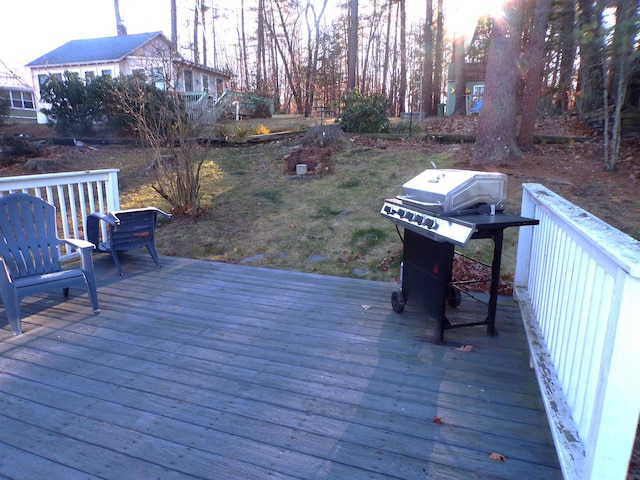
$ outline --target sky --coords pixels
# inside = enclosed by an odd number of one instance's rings
[[[27,80],[30,76],[24,65],[71,40],[113,36],[117,34],[113,0],[0,0],[0,72],[5,71],[5,65]],[[119,0],[120,14],[129,34],[160,31],[170,38],[170,0]],[[473,26],[477,17],[476,9],[480,8],[485,10],[491,5],[495,5],[500,0],[445,0],[445,8],[448,7],[447,20],[453,24],[468,23]],[[407,17],[424,17],[425,0],[408,0],[408,9],[418,13],[414,15],[410,13]],[[189,14],[179,8],[187,0],[179,0],[178,22],[179,30]],[[240,4],[239,0],[228,0],[219,3],[228,9]],[[245,7],[249,7],[256,0],[245,0]],[[329,5],[337,4],[338,0],[329,0]]]
[[[71,40],[112,36],[117,34],[113,0],[21,0],[0,0],[0,61],[12,69],[19,69],[33,60]],[[119,0],[120,15],[129,33],[136,33],[162,31],[170,38],[170,0]]]

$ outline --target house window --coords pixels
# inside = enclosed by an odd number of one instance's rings
[[[190,70],[185,70],[184,73],[184,90],[185,92],[189,92],[193,91],[193,72]]]
[[[209,76],[205,74],[203,74],[202,77],[202,82],[203,90],[207,92],[208,92],[209,88]]]
[[[39,74],[38,77],[38,81],[40,93],[42,96],[42,87],[45,82],[51,77],[55,77],[58,81],[62,82],[62,74],[60,73],[56,73],[54,74]]]
[[[216,89],[217,97],[220,97],[223,93],[223,80],[219,78],[216,78]]]
[[[95,72],[91,71],[85,71],[84,73],[85,79],[85,81],[88,85],[95,77]]]
[[[111,77],[112,75],[112,70],[110,69],[105,69],[101,71],[101,76],[106,77]]]
[[[13,108],[20,109],[25,109],[34,110],[34,103],[33,96],[31,92],[20,91],[14,90],[10,90],[9,93],[10,101]]]
[[[152,70],[152,80],[156,88],[163,90],[165,89],[165,85],[164,68],[162,67],[153,67]]]
[[[474,85],[471,94],[470,103],[469,108],[471,113],[478,113],[482,107],[485,84],[478,84],[478,85]]]

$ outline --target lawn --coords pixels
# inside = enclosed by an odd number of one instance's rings
[[[398,139],[362,137],[352,137],[352,147],[333,151],[331,172],[315,180],[286,178],[284,157],[298,145],[300,135],[261,143],[248,143],[246,135],[256,130],[299,132],[309,126],[320,123],[320,119],[297,116],[277,116],[271,119],[243,121],[224,126],[239,141],[208,149],[202,175],[201,193],[206,213],[197,219],[176,217],[160,225],[156,244],[161,254],[264,266],[276,268],[387,281],[397,280],[402,252],[402,243],[393,224],[378,213],[384,199],[399,195],[403,183],[435,164],[440,168],[479,169],[468,164],[473,144],[439,144],[433,131],[473,133],[475,119],[467,117],[447,117],[419,125],[420,131],[408,138],[406,134]],[[626,141],[617,171],[611,173],[602,171],[601,143],[595,135],[592,140],[540,146],[517,162],[485,168],[507,173],[509,177],[507,211],[518,214],[523,182],[540,183],[635,238],[640,238],[640,216],[638,138]],[[48,146],[47,157],[61,160],[60,170],[118,168],[122,208],[152,205],[168,210],[169,206],[153,191],[154,175],[149,166],[152,160],[147,150],[131,145],[92,145],[88,140],[84,148]],[[513,272],[518,229],[507,229],[503,254],[503,275],[508,281]],[[472,241],[466,252],[485,260],[490,259],[491,241]],[[545,126],[549,132],[571,136],[570,125],[553,123]],[[21,163],[3,169],[2,176],[27,174]]]

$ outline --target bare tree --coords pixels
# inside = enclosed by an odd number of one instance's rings
[[[305,91],[304,112],[310,112],[314,101],[317,68],[320,39],[320,23],[325,11],[328,0],[324,0],[319,13],[317,13],[312,3],[308,0],[305,12],[305,17],[307,28],[307,65],[305,79]],[[310,23],[310,15],[314,19]],[[313,24],[313,33],[311,26]]]
[[[609,115],[607,88],[603,91],[605,126],[604,132],[605,146],[604,170],[609,171],[614,171],[619,157],[622,132],[622,112],[631,71],[631,64],[634,53],[634,43],[638,30],[639,13],[637,0],[616,0],[615,5],[616,19],[612,41],[611,68],[604,72],[614,79],[611,83],[613,91],[613,96],[615,105],[613,113],[613,125],[609,125],[608,119]],[[609,84],[605,80],[605,85]]]
[[[504,7],[504,20],[494,20],[491,33],[483,105],[479,113],[476,141],[472,156],[472,163],[496,163],[507,162],[522,155],[516,144],[516,106],[519,62],[524,10],[524,0],[506,0]]]

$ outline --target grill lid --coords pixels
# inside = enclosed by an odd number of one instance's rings
[[[507,176],[501,173],[451,169],[429,169],[410,180],[403,185],[403,194],[398,196],[400,200],[416,204],[425,209],[439,213],[447,213],[476,207],[482,204],[494,205],[496,210],[504,210],[504,205],[506,201]]]

